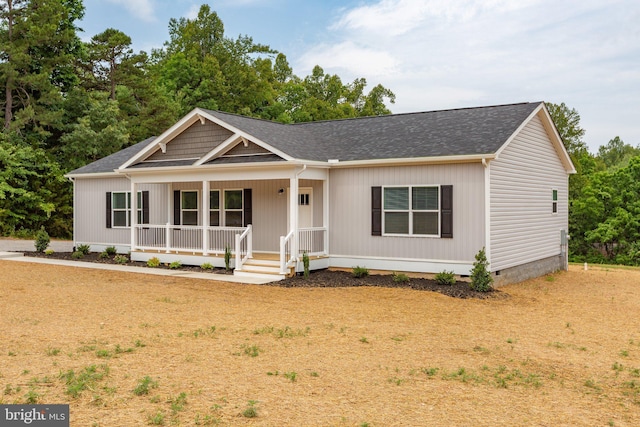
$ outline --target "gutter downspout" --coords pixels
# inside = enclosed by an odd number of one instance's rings
[[[486,158],[482,158],[482,164],[484,168],[484,195],[485,193],[484,202],[485,228],[485,252],[487,260],[489,264],[489,271],[491,271],[491,197],[490,174],[490,165]]]

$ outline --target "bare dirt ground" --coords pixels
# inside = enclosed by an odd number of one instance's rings
[[[586,272],[580,268],[501,288],[502,298],[462,299],[422,290],[377,287],[325,288],[291,288],[235,284],[0,261],[0,403],[69,403],[72,426],[203,425],[306,426],[639,426],[640,418],[640,271],[627,269],[592,269]]]

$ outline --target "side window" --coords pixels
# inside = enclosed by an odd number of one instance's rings
[[[558,211],[558,191],[557,189],[553,189],[552,192],[552,213],[557,213]]]
[[[383,212],[384,234],[397,234],[427,236],[439,236],[440,225],[439,187],[435,186],[416,187],[383,187]]]
[[[112,223],[113,227],[125,227],[129,226],[130,212],[129,208],[130,202],[130,193],[126,192],[112,192]]]

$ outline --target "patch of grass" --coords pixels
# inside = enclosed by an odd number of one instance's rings
[[[257,345],[253,345],[249,346],[245,345],[244,347],[243,345],[244,350],[244,354],[249,356],[252,357],[257,357],[260,353],[262,351]]]
[[[432,368],[421,368],[420,371],[429,377],[433,377],[434,376],[438,373],[439,369],[440,368],[436,368],[430,367]]]
[[[489,349],[486,348],[481,346],[476,346],[472,349],[476,352],[483,354],[488,354],[490,353]]]
[[[242,416],[246,417],[247,418],[254,418],[258,417],[258,411],[256,405],[259,401],[249,400],[248,403],[247,408],[242,412]]]
[[[361,337],[359,341],[362,343],[369,343],[368,339],[365,337]]]
[[[138,396],[147,395],[149,394],[150,389],[154,389],[158,387],[158,383],[149,376],[146,376],[140,380],[134,389],[133,393]]]
[[[96,356],[99,358],[111,358],[113,355],[111,351],[105,349],[101,349],[96,351]]]
[[[165,420],[164,422],[165,414],[160,411],[157,412],[157,413],[153,415],[149,415],[148,419],[148,423],[151,425],[165,425]]]
[[[171,404],[171,409],[174,413],[176,412],[183,411],[184,407],[187,403],[187,394],[184,392],[182,392],[177,396],[169,399],[169,400]]]
[[[213,336],[216,330],[216,326],[210,326],[210,327],[206,329],[200,328],[192,332],[192,335],[196,338],[200,337],[201,336]]]
[[[70,395],[71,397],[76,398],[84,391],[89,389],[90,390],[95,388],[97,382],[101,380],[110,373],[107,365],[90,365],[78,373],[72,370],[60,374],[59,378],[65,381],[67,387],[66,394]]]
[[[58,348],[48,348],[46,352],[47,356],[55,356],[59,355],[61,350]]]
[[[30,404],[37,404],[41,396],[40,395],[34,388],[30,388],[28,392],[24,395],[25,401],[25,403]]]
[[[141,340],[136,340],[134,344],[135,346],[135,347],[139,348],[146,347],[146,343],[145,345]]]
[[[628,357],[629,355],[629,351],[627,350],[621,350],[619,354],[620,356],[624,357]]]
[[[276,332],[276,338],[285,338],[302,337],[306,337],[310,331],[310,327],[305,328],[304,330],[300,329],[295,330],[287,326],[282,329],[278,329]]]
[[[283,374],[285,378],[291,381],[291,382],[295,382],[297,377],[297,373],[294,371],[290,371],[292,372],[286,372]]]

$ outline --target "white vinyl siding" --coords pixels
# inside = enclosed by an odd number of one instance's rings
[[[78,178],[74,180],[75,203],[74,210],[74,234],[76,242],[92,244],[119,245],[126,245],[130,244],[131,233],[130,228],[116,227],[106,228],[106,192],[119,192],[126,193],[131,191],[131,183],[126,177],[115,177],[113,178]],[[142,184],[138,186],[138,191],[150,191],[150,203],[149,212],[151,224],[166,224],[168,220],[167,209],[167,186],[163,184]]]
[[[484,167],[479,163],[463,164],[410,166],[370,168],[331,169],[329,182],[331,195],[329,227],[330,251],[332,255],[351,257],[373,257],[395,259],[422,260],[446,260],[459,262],[472,263],[476,252],[484,246]],[[438,186],[440,185],[453,185],[453,221],[454,239],[439,239],[418,237],[409,239],[404,236],[371,236],[371,186]],[[314,200],[319,200],[319,196],[314,193]]]
[[[568,228],[568,176],[540,120],[537,116],[531,120],[490,165],[490,254],[491,270],[495,271],[560,254],[560,240],[561,230]],[[557,213],[553,213],[553,190],[557,191]]]

